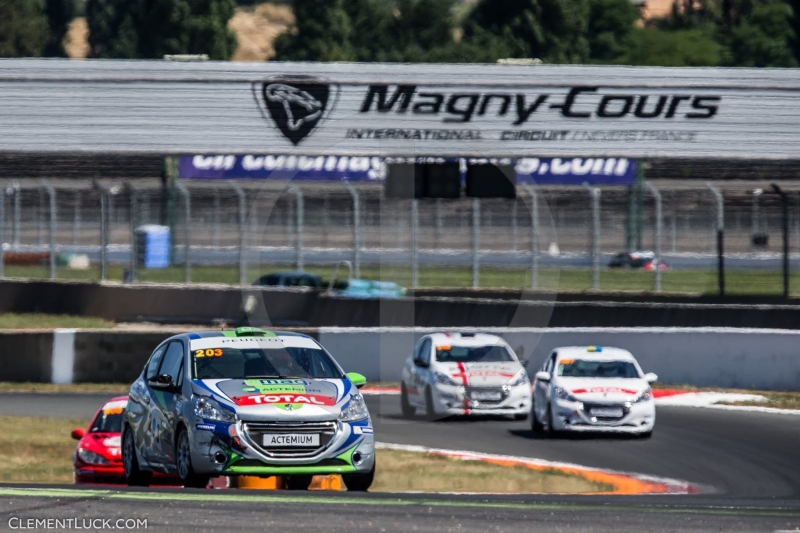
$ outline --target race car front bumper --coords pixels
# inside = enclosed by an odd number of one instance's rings
[[[459,386],[437,385],[432,391],[432,397],[434,404],[434,409],[437,414],[452,415],[487,415],[527,415],[531,408],[531,396],[529,384],[513,387],[506,386],[489,389],[482,389]],[[481,393],[499,395],[487,400],[480,396]]]
[[[630,402],[609,404],[586,403],[578,401],[569,401],[554,399],[552,403],[552,417],[553,429],[557,431],[634,433],[638,434],[651,432],[655,424],[655,405],[652,400],[635,403]],[[598,409],[619,410],[623,416],[597,416],[593,413]]]

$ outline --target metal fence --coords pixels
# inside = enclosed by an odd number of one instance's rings
[[[247,283],[269,270],[288,267],[329,272],[339,261],[351,261],[356,276],[397,280],[406,286],[495,286],[561,289],[650,290],[716,292],[718,232],[722,223],[728,291],[744,293],[782,293],[782,198],[762,182],[721,182],[713,185],[702,182],[650,182],[638,188],[519,187],[517,199],[418,200],[385,198],[379,185],[353,187],[347,183],[326,184],[181,181],[172,187],[155,180],[119,181],[5,181],[0,208],[0,237],[4,258],[1,276]],[[144,269],[136,260],[135,229],[146,224],[166,225],[172,229],[172,266],[162,271]],[[650,249],[670,268],[648,272],[606,267],[614,253]],[[790,267],[800,259],[800,184],[787,183]]]

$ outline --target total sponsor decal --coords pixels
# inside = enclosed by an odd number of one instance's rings
[[[263,405],[268,404],[283,404],[295,406],[309,405],[328,406],[333,406],[336,402],[335,397],[306,393],[302,394],[288,393],[282,394],[254,394],[232,397],[233,401],[239,406]]]

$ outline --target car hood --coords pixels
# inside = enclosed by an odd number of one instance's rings
[[[506,384],[515,377],[522,367],[518,362],[513,361],[507,362],[475,363],[459,363],[437,362],[433,370],[445,374],[459,384],[474,387],[499,387]]]
[[[352,395],[357,394],[357,390],[349,380],[334,379],[207,379],[194,381],[198,394],[210,396],[235,411],[240,419],[297,420],[335,420]]]
[[[556,385],[565,388],[577,399],[581,401],[614,402],[631,401],[650,387],[645,379],[628,379],[612,378],[608,379],[596,378],[562,378],[558,379]]]
[[[78,447],[98,454],[110,461],[115,463],[121,461],[120,440],[120,433],[114,432],[97,432],[86,434],[80,441]]]

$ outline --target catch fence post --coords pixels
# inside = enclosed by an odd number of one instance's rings
[[[230,186],[238,197],[238,205],[239,245],[238,257],[239,269],[239,285],[246,285],[246,270],[245,257],[246,235],[246,203],[244,191],[235,182],[229,182]]]
[[[107,190],[100,186],[97,181],[93,181],[93,188],[99,192],[100,196],[100,246],[101,268],[101,281],[106,281],[107,277],[107,255],[108,235],[107,231],[108,223],[108,217],[107,202],[108,204]]]
[[[130,243],[130,263],[131,281],[136,281],[138,278],[138,268],[136,234],[135,232],[137,224],[137,191],[127,180],[123,185],[124,190],[128,191],[130,203],[129,211],[130,211],[129,221]]]
[[[599,188],[589,186],[587,182],[583,184],[589,191],[592,202],[592,286],[593,290],[599,290],[600,286],[599,272],[600,248],[600,192]]]
[[[356,188],[351,185],[347,180],[343,182],[353,200],[353,255],[354,275],[356,279],[360,278],[360,197]]]
[[[184,233],[185,247],[185,283],[191,283],[191,201],[190,192],[183,183],[176,182],[176,186],[179,192],[184,199],[185,215]]]
[[[479,257],[480,235],[481,223],[480,219],[481,207],[479,198],[473,198],[473,215],[472,228],[473,232],[472,239],[472,284],[473,288],[479,288]]]
[[[662,197],[657,188],[647,181],[645,184],[653,195],[655,200],[656,218],[655,238],[656,254],[655,263],[655,292],[661,292],[661,258],[662,236]]]
[[[56,277],[56,220],[56,192],[47,180],[42,179],[40,182],[41,188],[45,191],[49,198],[49,227],[50,231],[49,240],[50,270],[50,279],[55,279]]]
[[[708,182],[706,184],[714,196],[717,206],[717,245],[718,267],[718,280],[719,296],[725,296],[725,278],[724,255],[724,199],[720,191],[714,186]]]
[[[531,288],[535,290],[538,286],[538,265],[539,255],[538,244],[539,239],[538,234],[538,196],[536,190],[528,184],[521,184],[531,198]]]
[[[291,186],[287,189],[296,197],[296,269],[301,272],[304,268],[303,247],[304,206],[304,199],[302,190],[295,186]]]
[[[411,229],[412,233],[411,237],[412,241],[412,288],[416,289],[418,285],[418,234],[419,226],[418,203],[418,199],[412,199],[412,227]]]

